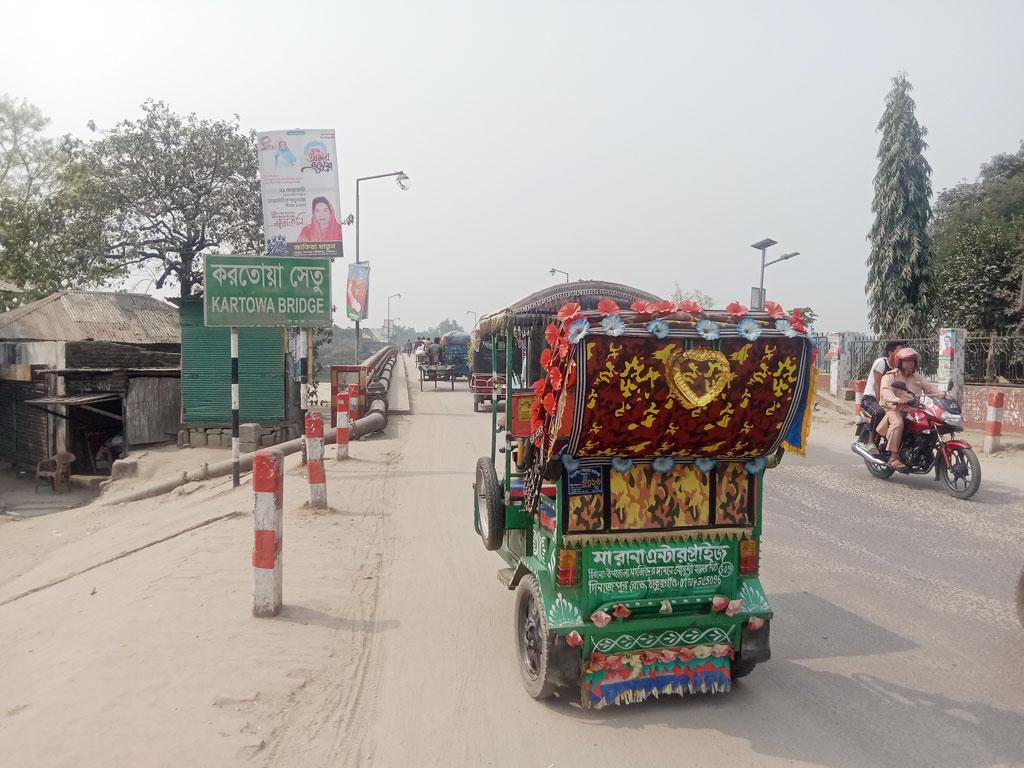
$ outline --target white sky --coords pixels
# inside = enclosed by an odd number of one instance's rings
[[[138,114],[137,106],[148,97],[165,99],[175,110],[216,118],[239,113],[244,126],[259,129],[336,127],[342,175],[342,217],[354,208],[354,178],[400,169],[412,176],[412,190],[401,193],[389,179],[362,186],[362,257],[372,263],[370,325],[382,325],[387,294],[402,293],[391,305],[401,324],[424,328],[447,316],[466,322],[468,309],[484,314],[552,282],[550,266],[584,277],[624,282],[667,297],[677,283],[710,292],[720,305],[749,298],[760,261],[748,244],[769,236],[779,241],[775,254],[798,249],[802,256],[769,268],[766,277],[767,296],[787,306],[810,305],[820,312],[819,331],[865,327],[864,280],[878,121],[891,76],[903,68],[914,84],[919,118],[928,128],[935,191],[975,175],[980,164],[997,152],[1015,151],[1024,133],[1024,47],[1019,44],[1024,2],[667,2],[576,0],[341,2],[190,0],[61,0],[48,3],[0,0],[4,31],[0,55],[0,89],[38,104],[59,130],[84,134],[89,118],[104,126]],[[341,304],[342,264],[335,277],[336,304]],[[346,228],[348,261],[354,254],[354,232]]]

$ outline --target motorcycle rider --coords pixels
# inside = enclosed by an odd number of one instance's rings
[[[862,426],[859,433],[861,442],[865,443],[870,442],[873,435],[885,413],[884,409],[879,401],[881,382],[884,375],[896,367],[896,354],[907,345],[905,341],[899,340],[891,340],[884,345],[883,354],[874,361],[869,372],[866,385],[861,404],[862,413],[867,413],[866,424]]]
[[[887,449],[890,454],[889,465],[898,471],[906,471],[907,468],[899,458],[899,453],[904,427],[903,409],[906,404],[924,393],[934,395],[938,394],[938,390],[925,379],[918,369],[919,363],[919,354],[912,347],[905,347],[896,352],[896,368],[882,377],[880,389],[881,402],[886,414],[877,428],[878,434],[887,437]],[[906,386],[906,391],[892,388],[894,381],[902,381]]]

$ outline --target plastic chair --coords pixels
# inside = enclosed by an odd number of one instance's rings
[[[37,494],[40,480],[48,480],[51,484],[53,491],[58,494],[62,493],[65,485],[69,484],[70,474],[70,468],[76,459],[75,454],[68,452],[61,452],[52,457],[37,463],[35,490]]]

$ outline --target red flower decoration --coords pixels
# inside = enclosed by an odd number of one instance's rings
[[[565,359],[569,353],[569,343],[567,339],[561,336],[556,343],[555,347],[555,351],[557,359]]]
[[[567,376],[565,382],[565,387],[568,388],[575,386],[577,377],[577,372],[575,363],[573,363],[570,368]]]
[[[764,309],[772,319],[780,319],[785,317],[785,312],[781,306],[778,303],[768,300],[764,302]]]
[[[566,642],[569,647],[582,647],[584,640],[578,631],[574,630],[567,635],[566,636]]]
[[[624,604],[620,603],[615,606],[613,614],[616,618],[623,619],[627,618],[631,615],[631,611]]]
[[[718,612],[724,611],[728,605],[729,601],[728,597],[720,595],[713,596],[711,606],[713,611]]]
[[[726,307],[726,311],[734,318],[738,319],[748,314],[749,310],[746,306],[734,301]]]
[[[696,657],[692,649],[687,647],[683,647],[678,650],[677,656],[679,660],[683,662],[687,662],[692,660]]]
[[[579,318],[581,308],[578,303],[566,303],[557,313],[557,318],[562,324],[573,320]]]
[[[558,340],[560,335],[557,326],[553,323],[549,323],[545,330],[545,339],[549,346],[554,347]]]
[[[617,314],[619,313],[620,309],[617,303],[613,300],[609,298],[603,298],[598,304],[598,312],[603,316],[607,316]]]
[[[543,368],[547,368],[551,365],[552,361],[552,351],[549,349],[545,349],[541,352],[540,359],[540,364]]]
[[[547,370],[547,378],[552,388],[556,391],[561,390],[563,382],[563,376],[561,371],[557,367],[553,367]]]
[[[540,398],[544,393],[547,383],[546,379],[542,378],[536,381],[533,386],[533,390],[535,397]]]
[[[612,618],[610,615],[603,611],[598,610],[593,613],[590,618],[593,623],[599,628],[603,628],[611,622]],[[618,661],[618,657],[610,656],[605,657],[605,662],[611,666]]]
[[[549,392],[543,397],[543,407],[546,413],[554,415],[556,410],[556,401],[553,393]]]
[[[650,310],[650,305],[647,301],[638,300],[633,302],[630,306],[631,310],[639,314],[648,314]]]
[[[664,314],[674,312],[676,307],[673,302],[666,300],[659,300],[648,306],[653,313]]]
[[[788,319],[791,326],[799,333],[806,333],[805,318],[801,309],[799,307],[792,310]]]
[[[698,304],[691,300],[684,300],[679,303],[678,307],[679,311],[685,312],[692,315],[696,314],[700,314],[703,312],[703,308]]]

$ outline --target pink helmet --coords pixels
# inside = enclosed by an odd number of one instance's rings
[[[912,358],[916,361],[919,361],[920,357],[918,352],[910,346],[900,349],[896,354],[897,361],[900,361]]]

